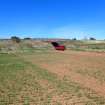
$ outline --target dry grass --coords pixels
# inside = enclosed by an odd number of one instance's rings
[[[105,105],[105,93],[104,89],[105,85],[104,77],[101,77],[101,75],[104,76],[104,72],[105,66],[104,67],[105,58],[104,60],[105,54],[103,53],[104,54],[99,53],[95,53],[68,51],[63,52],[53,51],[46,50],[46,51],[41,50],[39,51],[35,51],[35,52],[11,55],[12,54],[0,54],[0,105]],[[98,70],[98,74],[94,72]]]
[[[58,85],[59,83],[57,82],[57,88],[59,87],[65,90],[67,90],[71,89],[71,93],[67,91],[68,96],[71,96],[71,94],[74,94],[75,97],[77,97],[79,96],[80,103],[81,105],[84,103],[89,103],[93,102],[92,105],[98,105],[105,104],[103,103],[100,104],[101,101],[105,100],[100,98],[100,96],[105,97],[105,91],[104,86],[105,88],[105,82],[103,81],[103,77],[99,77],[100,79],[94,77],[96,77],[94,73],[91,72],[99,70],[100,70],[100,73],[104,73],[104,71],[101,71],[105,69],[104,63],[105,59],[104,60],[105,55],[103,52],[102,54],[100,53],[81,52],[69,51],[61,52],[55,51],[53,52],[49,51],[45,53],[41,52],[37,52],[33,54],[29,55],[31,54],[25,55],[21,55],[25,60],[31,62],[33,65],[36,64],[44,69],[47,69],[49,72],[57,75],[57,79],[58,77],[59,79],[64,82],[60,84],[60,86]],[[89,72],[93,75],[87,75],[87,73],[82,73],[83,69],[85,72]],[[78,103],[77,99],[74,98],[74,100]],[[47,74],[46,77],[48,77],[49,76]],[[56,84],[53,84],[54,87]],[[72,91],[71,87],[72,88],[74,89]],[[71,102],[69,98],[69,100],[66,102],[70,101]],[[64,91],[65,92],[64,90],[62,93],[62,95]],[[46,79],[50,80],[48,78]],[[85,97],[85,102],[84,100]],[[58,97],[60,97],[59,95]],[[98,101],[100,100],[100,102]],[[64,105],[66,105],[65,103]],[[62,84],[64,85],[61,85]],[[90,102],[87,102],[88,101]]]

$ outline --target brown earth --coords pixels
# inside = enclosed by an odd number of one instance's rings
[[[105,96],[105,82],[103,83],[102,83],[97,79],[93,77],[89,76],[85,76],[80,74],[75,71],[85,69],[87,69],[85,70],[90,69],[94,71],[94,70],[99,69],[101,72],[101,70],[105,70],[105,53],[86,52],[82,52],[68,51],[63,52],[55,51],[53,52],[48,53],[50,54],[37,54],[26,57],[28,61],[30,61],[34,64],[36,64],[48,70],[53,73],[56,73],[59,77],[63,78],[64,76],[68,76],[69,78],[85,87],[89,88],[95,91],[99,94],[103,96]]]
[[[74,51],[63,51],[65,52],[59,51],[49,51],[45,53],[36,52],[35,54],[25,55],[20,56],[23,57],[25,61],[31,62],[33,64],[37,65],[42,68],[47,70],[52,73],[57,74],[57,75],[59,78],[60,79],[64,79],[65,77],[69,80],[74,82],[78,84],[84,88],[87,88],[95,92],[96,92],[96,94],[100,96],[105,97],[105,80],[103,80],[105,72],[105,53],[88,52]],[[60,105],[85,105],[85,103],[83,102],[90,101],[86,97],[78,98],[69,94],[64,92],[63,94],[59,95],[56,91],[55,87],[50,84],[49,83],[49,82],[45,80],[41,80],[40,82],[39,80],[39,84],[41,84],[41,86],[48,89],[47,92],[48,94],[52,94],[52,104],[50,105],[55,105],[56,102],[63,103]],[[98,73],[100,73],[104,75],[99,75],[99,77],[96,75],[95,77],[94,71],[96,74],[98,69]],[[100,105],[102,104],[97,104],[93,103],[92,105]],[[31,74],[34,75],[34,72],[32,71],[31,70]],[[69,98],[72,97],[71,99]],[[65,99],[68,98],[67,100]],[[30,71],[29,72],[30,74]]]

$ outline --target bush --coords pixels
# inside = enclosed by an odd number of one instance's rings
[[[21,41],[21,39],[19,37],[13,36],[12,35],[11,39],[13,42],[20,43]]]

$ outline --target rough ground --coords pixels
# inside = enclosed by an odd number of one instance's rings
[[[105,88],[104,90],[105,84],[105,53],[86,52],[74,51],[54,51],[42,50],[38,50],[34,52],[21,53],[15,54],[0,54],[0,105],[105,105]]]
[[[36,64],[42,68],[45,69],[49,70],[48,71],[57,75],[59,79],[63,80],[65,77],[68,82],[72,82],[71,81],[78,84],[83,88],[89,89],[96,93],[97,95],[98,96],[105,97],[105,53],[88,52],[84,52],[68,51],[61,52],[57,51],[53,51],[51,52],[46,52],[42,53],[38,52],[37,53],[26,56],[27,55],[21,55],[24,59],[25,60],[31,62],[32,64]],[[53,100],[57,100],[64,101],[60,103],[62,103],[62,105],[66,105],[65,103],[63,104],[65,101],[63,96],[55,96],[54,95]],[[76,104],[79,105],[86,105],[84,104],[83,100],[87,100],[86,101],[89,99],[82,99],[80,97],[80,100],[82,100],[82,102]],[[46,82],[44,81],[41,82],[42,86],[44,83],[46,87]],[[93,103],[95,104],[88,104],[91,105],[100,105],[102,104],[97,104]],[[74,99],[74,100],[78,102],[76,98],[76,95]],[[72,105],[72,104],[66,104],[68,105]],[[74,103],[73,105],[75,105],[75,101]],[[82,97],[85,98],[87,97]],[[72,101],[70,102],[72,103]],[[97,99],[96,100],[97,102]]]

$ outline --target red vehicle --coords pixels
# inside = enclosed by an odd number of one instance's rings
[[[51,43],[54,47],[56,50],[64,51],[66,48],[64,45],[60,45],[56,42],[51,42]]]

